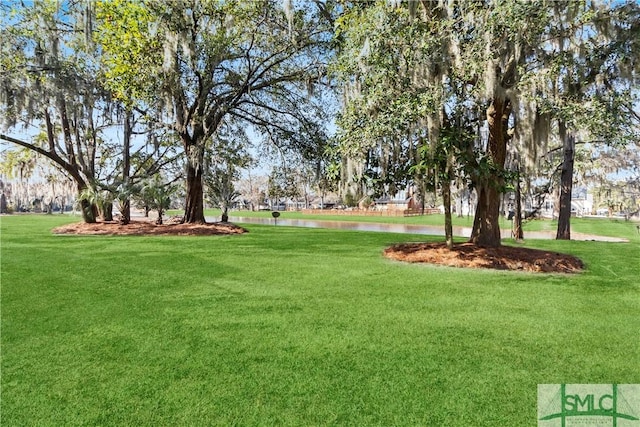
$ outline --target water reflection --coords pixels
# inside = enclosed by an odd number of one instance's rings
[[[444,227],[409,224],[366,223],[351,221],[317,220],[289,219],[280,217],[276,220],[272,218],[238,217],[230,217],[228,221],[236,223],[248,223],[313,228],[323,228],[359,231],[384,232],[397,233],[419,234],[444,236]],[[454,227],[453,230],[454,235],[462,237],[469,237],[471,233],[471,227]],[[213,218],[207,218],[207,221],[213,221],[218,220]]]
[[[351,221],[317,220],[291,219],[280,217],[276,220],[272,218],[263,218],[232,216],[229,221],[235,223],[246,223],[313,228],[322,228],[378,232],[417,234],[439,236],[444,236],[444,225],[440,226],[434,226],[410,224],[401,224],[367,223]],[[590,240],[614,242],[627,242],[630,240],[620,238],[585,234],[572,232],[572,240]],[[525,239],[555,239],[555,232],[549,231],[527,231],[525,234]],[[471,227],[453,227],[453,236],[468,238],[471,234]],[[502,239],[511,237],[511,229],[502,229],[501,234]],[[220,219],[212,216],[205,219],[209,222],[214,222]]]

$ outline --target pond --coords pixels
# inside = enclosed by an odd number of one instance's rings
[[[444,236],[444,226],[434,226],[410,224],[392,224],[349,221],[289,219],[281,217],[276,219],[272,218],[262,218],[235,216],[230,216],[229,221],[235,223],[242,223],[313,228],[324,228],[360,231],[417,234],[439,236]],[[614,242],[627,242],[630,240],[612,237],[592,235],[572,232],[572,240],[590,240]],[[556,231],[525,231],[525,239],[555,239]],[[453,236],[468,238],[471,234],[471,227],[453,227]],[[503,239],[511,237],[511,229],[501,229],[501,235]],[[206,217],[207,222],[219,221],[219,217]]]
[[[235,223],[247,223],[297,227],[338,229],[358,231],[383,232],[433,235],[440,236],[444,236],[444,227],[408,224],[396,224],[372,223],[349,221],[321,220],[288,219],[280,217],[276,219],[272,218],[236,217],[231,216],[228,221]],[[462,237],[469,237],[471,233],[471,227],[453,227],[454,235]],[[219,219],[208,217],[206,221],[214,221]],[[507,237],[511,233],[507,229]]]

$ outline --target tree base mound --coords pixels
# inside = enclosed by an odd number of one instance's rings
[[[482,247],[469,243],[455,244],[451,250],[447,248],[445,243],[405,243],[393,245],[384,251],[384,255],[388,258],[400,261],[415,263],[427,263],[458,267],[524,271],[531,272],[560,273],[578,273],[584,269],[584,263],[575,256],[548,251],[512,246],[502,246],[494,248]]]
[[[239,226],[229,223],[215,222],[217,223],[193,224],[184,224],[168,221],[164,224],[158,225],[151,221],[144,221],[136,220],[126,224],[121,224],[117,221],[113,221],[90,223],[73,223],[54,228],[52,232],[56,234],[97,235],[161,235],[194,236],[220,235],[239,234],[247,232],[247,230]]]

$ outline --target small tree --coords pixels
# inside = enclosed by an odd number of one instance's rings
[[[226,168],[216,168],[209,176],[205,177],[205,184],[207,189],[206,193],[208,198],[211,203],[217,206],[222,210],[221,221],[226,223],[228,220],[228,210],[230,206],[241,194],[235,190],[234,181],[236,174],[231,165],[227,163]]]
[[[254,211],[259,208],[266,198],[265,194],[268,184],[268,178],[263,175],[253,175],[250,169],[247,169],[246,175],[237,182],[237,188],[240,193],[242,198],[247,202],[251,211]]]
[[[78,203],[81,210],[82,215],[86,222],[91,223],[95,223],[99,213],[97,208],[100,197],[99,191],[95,187],[89,186],[80,191],[78,198]]]
[[[146,182],[142,187],[136,198],[145,209],[156,210],[158,216],[155,224],[161,225],[163,222],[162,217],[165,211],[170,207],[171,201],[171,197],[177,190],[177,186],[171,183],[163,183],[162,179],[157,175],[151,180]]]
[[[317,161],[316,166],[317,173],[315,183],[315,187],[320,194],[321,198],[321,207],[324,208],[324,199],[328,193],[337,193],[339,190],[339,185],[341,174],[341,160],[338,152],[335,146],[328,145],[325,150],[321,159]]]
[[[273,168],[269,178],[268,187],[269,197],[272,201],[272,208],[274,199],[275,201],[276,207],[278,207],[280,198],[289,199],[293,199],[299,196],[300,192],[295,180],[295,171],[285,165],[279,168]]]
[[[130,221],[130,201],[135,195],[141,191],[135,186],[128,183],[126,184],[122,184],[117,187],[114,197],[118,204],[121,215],[120,219],[120,223],[124,225],[128,224]]]
[[[95,220],[90,222],[94,222],[97,217],[100,217],[102,221],[113,221],[113,207],[114,195],[107,190],[99,189],[97,185],[91,185],[80,192],[78,201],[80,202],[81,208],[88,211],[83,212],[83,218],[92,218]]]
[[[245,147],[250,143],[244,129],[234,128],[226,125],[205,153],[205,157],[207,168],[203,178],[205,186],[205,194],[211,204],[219,207],[222,211],[222,222],[228,222],[228,210],[230,206],[240,195],[235,186],[235,182],[240,179],[240,170],[249,167],[252,161],[251,157],[246,151]]]

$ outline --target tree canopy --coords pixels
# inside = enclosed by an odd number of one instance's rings
[[[500,243],[499,217],[500,197],[510,176],[505,166],[509,145],[529,164],[535,163],[540,152],[546,150],[549,141],[568,141],[567,130],[590,140],[601,140],[608,144],[624,143],[638,137],[638,127],[632,123],[632,106],[638,94],[635,85],[638,67],[632,52],[637,51],[638,5],[631,2],[619,4],[566,2],[398,2],[375,1],[349,4],[338,21],[339,53],[335,70],[345,86],[345,106],[340,122],[344,155],[363,158],[367,164],[374,164],[385,181],[394,175],[387,166],[398,150],[409,149],[412,154],[395,166],[400,168],[408,162],[414,162],[413,171],[421,171],[440,179],[445,200],[454,169],[468,181],[477,194],[478,201],[471,242],[494,247]],[[567,168],[569,183],[572,174]]]

